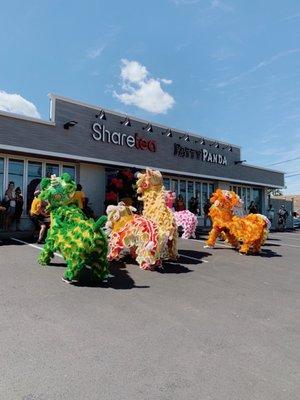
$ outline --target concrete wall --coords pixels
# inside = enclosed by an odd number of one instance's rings
[[[88,164],[82,163],[81,165],[80,163],[79,183],[83,186],[83,190],[89,199],[89,205],[94,211],[96,215],[104,214],[104,209],[103,204],[105,196],[105,167],[95,164]]]

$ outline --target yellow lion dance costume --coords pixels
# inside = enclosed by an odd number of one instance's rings
[[[213,194],[210,200],[212,204],[210,208],[209,215],[212,221],[212,227],[205,247],[214,247],[216,241],[219,236],[223,236],[227,242],[233,246],[231,247],[239,248],[239,253],[246,254],[250,252],[255,253],[259,252],[267,237],[269,228],[269,222],[267,218],[260,214],[251,214],[241,217],[235,216],[233,211],[235,207],[239,205],[241,201],[239,197],[235,192],[218,189]]]
[[[162,244],[160,253],[162,259],[178,260],[178,233],[176,221],[173,213],[170,208],[166,205],[165,196],[165,189],[163,185],[163,179],[160,171],[156,170],[146,169],[146,173],[137,173],[137,191],[139,198],[144,204],[143,213],[144,217],[154,222],[158,228],[159,239]]]

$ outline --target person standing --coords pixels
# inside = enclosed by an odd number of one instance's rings
[[[85,205],[86,197],[85,193],[82,190],[82,186],[79,184],[77,184],[77,188],[75,193],[74,194],[73,199],[77,204],[79,208],[83,209]]]
[[[16,231],[20,231],[20,222],[21,216],[23,212],[23,203],[24,205],[23,196],[20,187],[17,187],[15,191],[15,200],[16,204],[15,209],[14,219],[16,223]]]
[[[204,226],[206,229],[207,225],[207,221],[210,221],[209,212],[211,206],[209,198],[207,198],[205,203],[203,207],[204,217]]]
[[[282,204],[279,209],[277,215],[278,213],[278,228],[280,231],[284,231],[285,228],[288,215],[288,211],[285,209],[285,205],[283,204]]]
[[[253,201],[251,201],[251,202],[248,209],[249,213],[256,214],[258,213],[258,208],[255,202]]]
[[[39,231],[37,243],[42,245],[44,238],[45,234],[50,223],[50,216],[46,211],[45,209],[47,204],[39,199],[40,190],[36,190],[34,194],[34,198],[31,205],[30,213],[30,217],[36,229],[36,231]]]
[[[175,210],[178,211],[182,211],[186,209],[185,203],[183,199],[183,197],[180,193],[176,201],[175,202]]]
[[[268,209],[267,210],[267,217],[269,220],[271,224],[271,227],[273,230],[274,226],[275,212],[273,207],[272,204],[270,204]]]
[[[195,197],[191,197],[191,200],[189,202],[189,211],[196,215],[199,213],[198,202],[198,201]]]
[[[14,218],[16,205],[15,194],[15,185],[13,181],[10,181],[7,189],[5,193],[4,200],[7,205],[6,210],[4,225],[4,230],[9,231],[13,220]]]

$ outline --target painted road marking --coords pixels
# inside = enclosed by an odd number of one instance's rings
[[[300,245],[294,245],[281,242],[280,245],[282,245],[290,247],[295,247],[300,248]]]
[[[41,250],[44,248],[24,241],[16,238],[10,238],[13,240],[29,246],[39,250]],[[64,258],[58,253],[54,253],[54,255],[59,257],[62,258]]]
[[[16,238],[10,238],[13,240],[29,246],[39,250],[41,250],[44,248],[24,241]],[[207,260],[203,260],[199,259],[189,256],[184,255],[179,253],[182,257],[188,258],[193,260],[195,261],[207,263],[209,262]],[[54,255],[59,257],[62,258],[64,257],[58,253],[54,253]]]
[[[279,247],[282,246],[293,247],[300,248],[300,245],[295,245],[282,242],[280,242]],[[228,248],[232,248],[231,246],[217,242],[216,245],[217,246],[222,246]],[[188,239],[194,241],[199,243],[200,242],[204,242],[204,243],[207,241],[200,239],[201,240],[193,239]]]

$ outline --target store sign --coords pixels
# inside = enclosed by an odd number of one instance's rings
[[[92,126],[92,132],[93,130],[92,136],[94,140],[99,141],[106,143],[111,143],[120,146],[126,146],[130,148],[135,148],[141,150],[147,150],[151,152],[156,152],[156,142],[153,140],[148,140],[139,137],[137,133],[133,135],[129,135],[125,133],[115,132],[110,132],[105,126],[100,124],[96,122]]]
[[[220,154],[210,152],[206,149],[203,149],[197,150],[186,147],[184,147],[179,144],[174,143],[174,155],[179,157],[188,158],[192,158],[204,161],[204,162],[208,162],[223,165],[228,165],[227,157]]]

